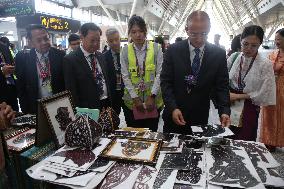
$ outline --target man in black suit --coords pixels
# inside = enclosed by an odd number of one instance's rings
[[[46,29],[41,25],[30,25],[27,29],[27,37],[33,47],[29,52],[23,51],[17,54],[15,59],[16,65],[17,86],[20,103],[21,108],[24,113],[37,113],[37,99],[39,99],[61,92],[65,89],[64,85],[63,68],[63,59],[66,53],[52,47],[50,42],[49,35]]]
[[[1,66],[0,75],[0,101],[4,101],[11,105],[14,110],[18,111],[17,91],[16,88],[16,81],[14,77],[14,72],[15,68],[13,64],[14,63],[13,58],[10,52],[9,47],[4,44],[0,43],[0,68]]]
[[[103,54],[106,61],[107,72],[109,79],[110,86],[112,99],[113,100],[111,101],[116,103],[112,103],[112,107],[119,116],[123,102],[122,97],[123,97],[124,89],[121,72],[120,55],[120,37],[119,32],[117,29],[113,28],[109,28],[106,32],[106,36],[108,44],[110,48],[110,49]]]
[[[84,108],[90,108],[101,109],[105,107],[109,107],[111,104],[111,96],[108,77],[106,64],[103,56],[98,50],[100,46],[100,37],[102,33],[101,29],[93,23],[86,23],[81,26],[80,31],[80,36],[82,43],[78,49],[65,56],[64,61],[64,73],[65,83],[66,89],[70,90],[75,104],[76,106]]]
[[[226,59],[226,55],[224,50],[207,42],[207,35],[210,30],[210,20],[208,14],[202,11],[195,11],[188,16],[186,30],[188,36],[188,40],[184,40],[178,43],[171,45],[168,49],[165,56],[161,76],[161,86],[163,98],[165,104],[165,108],[163,116],[164,122],[164,132],[173,132],[187,134],[191,134],[192,131],[190,126],[194,125],[207,124],[209,112],[209,103],[211,91],[215,91],[215,98],[220,117],[220,120],[223,126],[230,126],[230,106],[228,73]]]

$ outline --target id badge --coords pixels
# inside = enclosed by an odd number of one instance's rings
[[[156,74],[152,73],[150,75],[150,80],[153,81],[154,81],[155,77],[155,75]]]
[[[116,90],[121,90],[121,86],[122,82],[121,83],[122,79],[121,74],[116,74]]]

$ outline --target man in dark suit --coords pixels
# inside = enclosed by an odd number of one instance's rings
[[[15,69],[14,64],[13,58],[10,52],[9,47],[4,44],[0,43],[0,68],[1,66],[0,75],[0,101],[4,101],[11,105],[14,110],[18,111],[17,91],[16,88],[16,81],[13,74]]]
[[[27,37],[33,47],[29,52],[23,51],[17,54],[15,59],[16,65],[17,86],[20,103],[21,108],[24,113],[37,113],[37,99],[39,99],[61,92],[65,89],[64,85],[63,68],[63,60],[65,53],[52,47],[50,42],[49,35],[46,29],[41,25],[30,25],[27,29]]]
[[[117,29],[113,28],[109,28],[106,32],[106,36],[108,44],[110,48],[110,49],[103,54],[106,62],[107,72],[109,79],[110,86],[112,99],[112,107],[119,116],[123,102],[122,98],[124,91],[124,87],[123,85],[121,72],[120,55],[120,37],[119,32]]]
[[[102,33],[100,28],[93,23],[86,23],[81,26],[80,31],[80,36],[82,43],[78,49],[65,56],[64,61],[64,73],[65,83],[66,89],[70,90],[74,101],[76,106],[84,108],[90,108],[101,109],[105,107],[109,107],[111,103],[111,96],[107,71],[106,63],[104,63],[104,58],[102,54],[98,50],[100,46],[100,37]]]
[[[187,134],[191,134],[192,131],[190,126],[194,125],[207,124],[209,112],[209,103],[211,91],[215,91],[215,98],[220,117],[220,120],[223,126],[230,126],[230,111],[229,86],[228,73],[226,59],[226,55],[224,50],[214,45],[210,44],[206,41],[210,28],[210,20],[208,14],[202,11],[195,11],[188,16],[186,29],[188,36],[188,40],[184,40],[169,47],[165,56],[161,76],[161,86],[163,98],[165,104],[165,108],[163,116],[164,122],[164,132],[173,132]]]

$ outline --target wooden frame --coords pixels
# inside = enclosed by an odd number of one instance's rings
[[[8,150],[11,151],[18,153],[20,153],[32,146],[35,142],[35,136],[36,130],[33,128],[31,129],[27,127],[20,129],[13,132],[7,135],[5,135],[5,142],[6,140]]]
[[[51,130],[56,147],[58,148],[64,145],[65,141],[65,133],[66,125],[64,125],[64,129],[61,122],[55,117],[59,114],[58,113],[59,108],[65,108],[66,111],[67,109],[68,117],[69,119],[70,117],[73,121],[75,118],[75,110],[72,101],[71,95],[69,91],[66,91],[44,98],[39,101],[44,113],[48,123],[51,129],[49,131]],[[38,126],[38,130],[40,128],[39,124]]]
[[[160,149],[162,145],[162,141],[152,140],[143,139],[137,138],[129,138],[125,139],[125,138],[114,137],[111,143],[102,151],[101,156],[103,157],[110,158],[116,160],[122,160],[138,162],[153,164],[155,164],[157,161],[158,156]],[[145,144],[149,144],[153,145],[150,156],[150,158],[145,158],[145,155],[143,158],[139,158],[125,155],[112,155],[112,150],[114,149],[118,149],[119,144],[118,140],[124,140],[128,142],[130,141],[133,142],[141,142]],[[142,151],[138,151],[134,156],[135,156],[141,152]],[[126,146],[124,149],[127,148]]]

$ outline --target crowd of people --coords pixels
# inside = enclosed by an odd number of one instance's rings
[[[6,43],[0,43],[0,59],[1,63],[0,82],[0,112],[1,119],[12,119],[14,115],[13,111],[19,111],[17,99],[23,113],[37,114],[37,100],[66,90],[70,91],[74,104],[79,107],[101,109],[110,107],[118,114],[123,110],[127,126],[134,127],[147,127],[153,131],[157,131],[160,114],[163,109],[163,132],[186,134],[192,134],[191,125],[207,124],[209,114],[210,100],[214,101],[214,106],[218,111],[220,122],[223,127],[231,127],[234,133],[233,139],[256,141],[257,131],[261,124],[261,133],[260,140],[265,143],[270,150],[284,146],[284,91],[284,28],[276,32],[275,41],[277,49],[267,57],[257,51],[263,42],[264,32],[260,26],[254,25],[245,27],[242,34],[236,36],[232,42],[231,52],[227,55],[220,41],[220,35],[215,35],[214,44],[207,43],[207,37],[210,30],[210,19],[207,13],[203,11],[194,11],[188,16],[185,29],[189,38],[184,40],[177,38],[176,42],[165,49],[164,44],[146,40],[147,26],[143,18],[135,15],[130,18],[128,24],[128,35],[132,42],[121,49],[120,44],[120,33],[114,28],[110,28],[105,33],[109,49],[104,49],[103,53],[99,52],[102,32],[100,28],[93,23],[86,23],[81,26],[79,35],[73,34],[68,38],[70,46],[66,53],[51,46],[49,35],[45,27],[38,25],[30,25],[27,29],[27,37],[32,47],[30,51],[19,51],[14,59]],[[1,179],[3,174],[3,151],[0,145],[0,173]],[[241,105],[240,111],[235,110]],[[262,116],[259,123],[260,111]],[[232,111],[235,115],[230,117]]]

